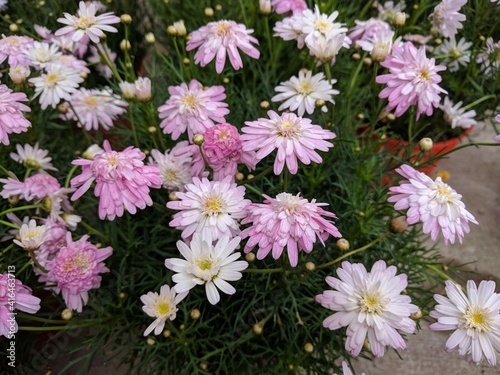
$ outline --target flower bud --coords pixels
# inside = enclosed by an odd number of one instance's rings
[[[422,316],[422,312],[420,308],[419,307],[418,311],[410,315],[410,318],[414,320],[419,320]]]
[[[433,147],[433,142],[431,138],[429,138],[425,137],[427,138],[422,138],[418,143],[418,145],[421,151],[424,152],[431,151]]]
[[[152,126],[148,127],[148,132],[151,134],[153,134],[157,132],[157,128],[155,126]]]
[[[135,92],[137,99],[141,102],[146,102],[150,100],[152,96],[151,87],[151,81],[149,78],[145,77],[141,77],[136,80],[134,84],[135,88]]]
[[[204,9],[204,12],[205,16],[210,17],[212,17],[214,14],[214,10],[210,7],[208,7]]]
[[[264,15],[269,15],[271,12],[271,1],[269,0],[259,0],[259,3],[260,13]]]
[[[90,146],[83,152],[82,157],[85,159],[89,160],[93,160],[96,155],[99,154],[104,153],[104,149],[102,149],[99,145],[95,144],[94,144]]]
[[[382,43],[376,43],[373,48],[370,54],[371,57],[373,61],[381,62],[385,60],[390,51],[391,47],[391,43],[386,43],[380,42]]]
[[[266,109],[269,108],[270,105],[269,101],[265,100],[260,102],[260,106],[262,109]]]
[[[18,204],[19,202],[19,195],[13,195],[9,197],[8,198],[8,203],[12,206],[14,206]]]
[[[121,291],[118,295],[119,298],[122,299],[126,298],[126,293],[122,292]]]
[[[65,308],[61,313],[61,318],[66,321],[71,320],[74,315],[72,310],[68,308]]]
[[[148,337],[146,341],[147,344],[151,346],[155,344],[156,342],[153,338],[149,337]]]
[[[305,264],[305,268],[309,271],[314,271],[316,269],[316,265],[312,262],[308,262]]]
[[[304,346],[304,351],[307,353],[312,353],[314,350],[314,346],[310,343],[306,343]]]
[[[172,201],[176,201],[180,199],[177,196],[177,192],[172,191],[172,192],[169,193],[169,200]]]
[[[257,323],[253,325],[252,329],[255,335],[261,335],[263,332],[263,327],[261,323]]]
[[[405,24],[406,20],[406,14],[403,12],[395,12],[397,13],[393,16],[392,21],[393,25],[397,27],[399,26],[403,26]]]
[[[20,29],[19,28],[16,24],[10,24],[9,26],[9,30],[12,32],[16,32]]]
[[[235,179],[238,183],[239,182],[243,181],[245,177],[243,173],[238,172],[238,173],[235,174]]]
[[[200,318],[201,314],[200,310],[198,309],[192,309],[190,313],[190,317],[194,320],[196,320]]]
[[[216,4],[215,8],[217,11],[221,11],[222,9],[222,5],[220,4]]]
[[[126,99],[131,100],[135,98],[136,96],[135,84],[133,83],[123,81],[119,83],[119,87],[121,91],[121,96]]]
[[[203,362],[201,363],[200,363],[199,367],[200,365],[200,367],[203,371],[207,371],[208,367],[207,363]]]
[[[255,254],[250,252],[245,255],[245,260],[250,263],[254,262],[256,258]]]
[[[195,134],[193,137],[193,143],[199,146],[203,144],[204,140],[205,140],[203,134]]]
[[[176,22],[175,21],[173,25],[176,31],[176,35],[179,36],[185,36],[187,33],[187,31],[183,20],[180,20]]]
[[[126,25],[130,24],[132,21],[132,17],[128,14],[122,14],[120,17],[121,24],[122,23]]]
[[[339,249],[341,251],[348,251],[350,247],[350,245],[349,241],[344,238],[340,238],[342,239],[337,240],[336,245]]]
[[[173,25],[169,25],[167,28],[167,33],[172,36],[176,36],[177,35],[177,31],[175,27]]]
[[[317,99],[315,102],[315,106],[317,107],[321,107],[325,105],[325,100],[321,99]]]
[[[145,39],[146,43],[150,44],[154,44],[156,40],[155,39],[155,35],[151,32],[150,32],[145,35]]]
[[[230,82],[229,78],[225,77],[223,79],[223,83],[227,83],[226,84]]]
[[[183,63],[186,65],[190,63],[190,59],[186,57],[187,58],[183,58]]]
[[[163,332],[163,336],[167,338],[171,336],[171,331],[167,329],[166,328]]]
[[[8,75],[15,84],[20,84],[24,83],[26,79],[31,73],[31,71],[26,67],[22,65],[18,65],[14,67],[10,67]]]
[[[250,180],[254,178],[255,176],[252,174],[248,174],[247,176],[247,180]]]
[[[363,113],[358,113],[356,116],[357,119],[362,120],[366,117],[365,116]]]
[[[359,53],[355,53],[350,57],[354,60],[359,60],[361,59],[361,55]]]
[[[386,115],[386,119],[391,122],[395,120],[396,118],[394,114],[393,113],[389,113]]]
[[[408,226],[407,219],[406,221],[406,216],[400,216],[395,218],[390,221],[389,229],[394,233],[400,233],[404,231]]]
[[[129,41],[125,39],[121,41],[119,46],[122,51],[130,50],[131,49],[131,45]]]
[[[366,58],[363,58],[363,64],[367,66],[370,66],[372,63],[372,59],[368,57],[364,57]]]
[[[438,45],[442,44],[442,39],[440,38],[435,38],[434,41],[436,45]],[[453,51],[459,51],[455,49],[453,49],[453,50],[449,52],[452,54],[453,54]]]

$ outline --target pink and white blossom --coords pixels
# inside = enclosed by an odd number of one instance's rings
[[[475,110],[466,111],[466,109],[462,108],[462,101],[455,104],[446,96],[442,105],[440,105],[440,109],[444,112],[444,118],[447,123],[451,125],[452,129],[459,127],[464,129],[468,129],[477,124],[477,122],[474,118],[476,114]]]
[[[4,184],[4,186],[0,194],[4,199],[14,196],[19,196],[19,198],[28,201],[35,200],[37,203],[46,198],[50,195],[61,189],[61,186],[56,178],[50,175],[43,173],[38,173],[28,177],[23,181],[9,177],[6,179],[0,179],[0,182]]]
[[[151,155],[148,160],[148,164],[158,167],[163,184],[163,187],[170,191],[184,191],[186,185],[192,182],[192,175],[191,171],[192,155],[191,153],[183,153],[180,155],[176,155],[176,152],[188,146],[187,140],[182,142],[178,142],[171,150],[167,150],[163,153],[155,149],[151,150]]]
[[[458,71],[460,65],[466,67],[470,61],[470,53],[471,55],[470,47],[472,46],[472,42],[466,42],[463,37],[457,42],[454,36],[442,41],[444,42],[435,48],[434,55],[446,55],[447,57],[441,61],[442,63],[447,66],[450,72],[454,72]]]
[[[0,40],[0,65],[6,60],[10,67],[14,67],[20,65],[25,66],[29,66],[29,59],[25,53],[29,48],[33,46],[34,42],[32,38],[25,36],[20,36],[14,35],[6,36],[2,34],[2,38]]]
[[[302,13],[303,11],[307,9],[307,3],[303,0],[272,0],[271,3],[273,9],[277,14],[281,14],[292,13],[293,15]]]
[[[35,220],[31,218],[29,224],[22,224],[18,234],[19,236],[19,240],[14,238],[13,242],[24,249],[28,251],[34,251],[38,249],[44,242],[47,234],[47,226],[43,225],[38,226]]]
[[[434,12],[429,16],[432,18],[433,28],[438,32],[445,37],[451,37],[456,35],[459,29],[463,28],[462,22],[466,20],[466,16],[460,13],[459,12],[462,6],[466,5],[468,0],[443,0],[434,8]]]
[[[14,92],[4,84],[0,84],[0,143],[6,145],[10,145],[9,134],[13,133],[18,134],[25,132],[31,127],[31,122],[24,117],[23,112],[29,112],[31,111],[30,107],[20,102],[28,101],[26,94],[18,92]]]
[[[396,275],[397,271],[395,266],[387,266],[383,260],[379,260],[372,267],[369,273],[363,264],[357,263],[342,262],[342,266],[336,269],[338,278],[328,276],[325,281],[335,290],[327,290],[316,296],[316,301],[326,308],[336,312],[323,320],[323,326],[332,330],[347,327],[345,349],[353,356],[358,356],[367,337],[371,351],[375,356],[380,357],[384,355],[386,345],[396,349],[406,349],[406,342],[398,331],[409,334],[415,333],[416,323],[409,316],[418,311],[418,307],[412,304],[409,296],[401,294],[408,285],[406,274]]]
[[[48,157],[48,150],[40,149],[37,141],[33,147],[27,143],[23,146],[16,144],[17,153],[10,153],[10,157],[15,161],[23,165],[28,168],[32,169],[37,172],[40,170],[46,171],[47,170],[51,170],[58,171],[53,166],[51,162],[52,158]]]

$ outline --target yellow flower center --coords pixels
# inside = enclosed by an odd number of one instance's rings
[[[467,308],[466,312],[464,316],[466,324],[469,328],[475,329],[476,331],[483,332],[491,329],[491,321],[490,317],[486,308],[474,305]]]
[[[328,30],[329,24],[326,20],[321,18],[322,19],[316,19],[314,23],[314,26],[316,30],[321,32],[322,33],[326,34],[326,33]]]
[[[211,259],[207,258],[204,258],[197,261],[196,264],[198,267],[199,268],[204,271],[212,269],[213,265],[213,261]]]
[[[462,56],[462,54],[457,48],[453,48],[449,53],[451,58],[453,59],[457,59]]]
[[[86,99],[87,104],[92,105],[90,106],[94,106],[98,104],[98,98],[94,97],[96,96],[91,96]]]
[[[39,162],[38,161],[34,159],[29,159],[29,158],[23,161],[23,165],[36,171],[38,171],[39,170],[41,166]]]
[[[385,304],[384,300],[378,291],[370,291],[363,295],[358,301],[358,306],[363,312],[373,314],[380,314],[383,310]]]
[[[56,85],[60,78],[59,74],[56,72],[51,72],[45,76],[45,82],[48,87],[53,87]]]
[[[208,216],[215,216],[220,214],[223,213],[223,209],[224,205],[222,200],[219,197],[216,196],[212,197],[208,197],[203,205],[205,212]]]
[[[188,93],[188,94],[184,96],[183,101],[184,106],[192,110],[196,109],[198,107],[199,103],[197,94],[193,93]]]
[[[83,273],[84,272],[88,269],[91,263],[91,261],[86,254],[79,254],[75,256],[70,258],[69,258],[67,262],[62,266],[63,270],[67,272],[68,271],[75,269],[77,267],[79,268],[79,272]]]
[[[444,200],[449,200],[452,196],[452,192],[450,187],[447,184],[443,183],[442,183],[437,185],[437,192],[440,197],[446,199]]]
[[[311,89],[311,85],[307,82],[303,82],[299,84],[298,88],[298,92],[305,95],[310,94],[312,90]]]
[[[218,24],[217,29],[217,36],[221,37],[226,36],[230,27],[229,23],[225,22],[222,22]]]
[[[423,70],[420,74],[420,77],[425,80],[428,80],[430,77],[429,72],[427,70]]]
[[[288,119],[282,119],[277,125],[277,135],[283,137],[291,138],[295,136],[300,134],[300,130],[297,126],[296,122]]]
[[[81,16],[83,17],[76,18],[75,21],[76,26],[80,29],[84,30],[94,25],[95,21],[94,17],[89,17]]]
[[[155,307],[155,310],[158,316],[166,316],[171,310],[171,308],[168,302],[163,300],[157,303]]]

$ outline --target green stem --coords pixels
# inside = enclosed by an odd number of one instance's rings
[[[108,237],[104,234],[96,229],[90,226],[90,225],[83,221],[82,220],[79,224],[83,226],[90,234],[94,234],[101,238],[107,242],[110,242]]]
[[[246,184],[244,184],[245,188],[252,191],[260,196],[264,195],[263,194],[261,191],[254,187],[250,185]]]
[[[270,273],[274,273],[283,272],[283,268],[279,267],[281,268],[267,269],[246,269],[241,272],[250,273],[259,273],[263,274]]]
[[[46,326],[42,327],[24,326],[20,326],[17,328],[21,331],[53,331],[60,330],[77,329],[77,328],[94,326],[99,323],[95,322],[97,323],[93,323],[77,324],[79,325],[74,324],[61,326]],[[103,321],[99,321],[100,324]]]
[[[323,65],[325,67],[325,71],[328,83],[328,84],[332,84],[332,78],[331,73],[330,64],[325,62]]]
[[[205,155],[202,148],[202,144],[200,144],[199,147],[200,153],[202,157],[205,167],[209,172],[209,179],[212,175],[213,177],[213,171],[211,167],[209,165]]]
[[[117,70],[115,65],[111,60],[108,53],[106,48],[101,44],[100,43],[95,45],[99,54],[101,58],[104,62],[110,69],[115,77],[118,81],[118,82],[122,82],[122,80]],[[102,46],[102,50],[98,47]]]
[[[379,237],[366,245],[357,249],[351,251],[331,261],[318,266],[315,268],[320,269],[325,268],[337,263],[346,258],[347,258],[352,255],[359,253],[368,249],[377,243],[389,236],[391,232],[387,231]]]
[[[262,172],[250,179],[245,180],[238,183],[240,185],[245,184],[256,181],[262,178],[273,170],[273,165]]]
[[[139,148],[139,143],[135,125],[133,107],[133,103],[130,103],[129,110],[130,123],[131,125],[133,135],[135,146]]]
[[[467,110],[484,101],[492,98],[496,98],[496,95],[492,94],[488,95],[487,95],[469,104],[463,107],[462,106],[462,110]]]
[[[16,276],[18,276],[27,268],[28,268],[31,263],[31,260],[30,260],[22,266],[21,269],[16,272]]]
[[[8,213],[13,212],[25,210],[40,208],[44,208],[42,204],[37,204],[35,205],[31,205],[16,207],[10,208],[1,212],[0,211],[0,216],[2,216]]]
[[[36,257],[33,251],[30,252],[31,259],[37,268],[38,268],[44,273],[48,273],[48,270],[47,270],[40,264],[36,258]]]
[[[283,172],[283,192],[287,192],[288,182],[289,176],[289,172],[288,168],[285,168]]]
[[[456,151],[472,146],[500,146],[500,143],[499,143],[498,143],[476,142],[478,143],[470,143],[463,145],[457,147],[451,150],[433,157],[429,158],[426,162],[421,164],[422,165],[430,164],[436,160],[437,159],[442,159],[443,157],[448,155]]]
[[[11,243],[11,244],[6,247],[6,248],[2,250],[2,255],[9,251],[10,250],[14,247],[14,243]]]
[[[4,225],[8,227],[16,229],[20,229],[20,227],[19,226],[3,220],[0,220],[0,224]]]
[[[63,324],[67,324],[67,321],[61,320],[46,319],[38,317],[28,314],[23,313],[18,311],[17,316],[26,320],[35,321],[44,323]]]
[[[65,181],[65,185],[64,183],[65,188],[68,188],[70,183],[71,178],[72,176],[79,166],[78,165],[74,165],[71,169]]]

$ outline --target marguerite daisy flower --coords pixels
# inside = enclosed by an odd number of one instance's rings
[[[448,56],[441,62],[449,68],[450,72],[454,72],[458,71],[460,65],[467,66],[470,61],[470,55],[471,51],[469,50],[472,45],[471,41],[467,43],[463,37],[457,43],[455,37],[453,36],[449,39],[445,39],[442,44],[437,47],[434,52],[435,55],[444,55]]]
[[[31,127],[31,122],[25,118],[22,112],[29,112],[31,111],[30,107],[20,102],[28,101],[26,94],[19,92],[14,92],[4,84],[0,84],[0,143],[6,145],[10,145],[9,137],[8,135],[13,133],[18,134],[25,132]]]
[[[47,234],[47,230],[48,228],[44,225],[38,226],[35,220],[31,218],[29,224],[22,224],[18,234],[20,239],[14,239],[14,243],[28,251],[33,251],[37,250],[44,241]]]
[[[43,149],[39,149],[38,141],[33,148],[29,143],[22,146],[19,144],[16,145],[17,153],[11,153],[10,157],[15,161],[22,164],[28,168],[30,168],[37,172],[40,170],[52,170],[56,171],[57,169],[53,167],[50,157],[47,157],[48,151]]]
[[[440,109],[444,112],[444,118],[447,123],[451,125],[452,128],[460,127],[466,129],[467,129],[477,124],[476,120],[473,118],[476,116],[476,112],[474,110],[466,111],[462,106],[463,103],[461,101],[455,104],[446,96],[442,105],[440,105]]]

